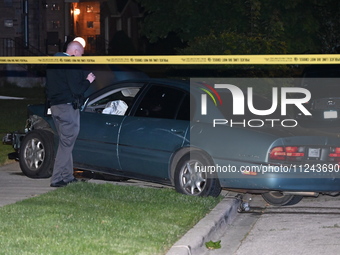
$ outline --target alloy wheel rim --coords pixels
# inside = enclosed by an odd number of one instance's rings
[[[30,170],[35,171],[39,169],[43,162],[45,157],[45,150],[42,142],[38,139],[31,139],[26,145],[24,155],[25,153],[25,162],[27,166]]]
[[[180,182],[181,186],[186,194],[199,196],[202,193],[206,185],[207,179],[207,174],[201,171],[196,171],[196,169],[203,169],[202,167],[202,163],[196,160],[189,160],[182,168],[180,174]]]

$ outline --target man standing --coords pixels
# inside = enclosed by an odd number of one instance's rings
[[[70,183],[78,181],[73,177],[73,162],[72,153],[74,145],[80,129],[80,114],[79,109],[84,93],[95,79],[94,73],[86,72],[82,70],[80,65],[61,65],[55,64],[47,68],[46,79],[46,89],[47,99],[50,103],[53,120],[59,137],[59,143],[54,165],[53,172],[51,179],[51,187],[63,187]],[[82,56],[84,52],[83,46],[78,41],[73,41],[68,44],[66,53],[58,53],[54,56]]]

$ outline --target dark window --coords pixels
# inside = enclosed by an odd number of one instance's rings
[[[94,26],[94,25],[93,21],[87,21],[87,28],[93,28]]]
[[[137,109],[135,116],[142,117],[160,118],[167,119],[174,119],[177,115],[182,102],[183,102],[184,92],[180,90],[163,86],[153,85],[148,91],[140,103]],[[185,118],[182,114],[181,118]],[[185,116],[185,112],[183,113]]]
[[[11,0],[4,0],[5,7],[12,7],[13,5],[13,1]]]
[[[56,29],[60,28],[60,21],[51,21],[51,27],[52,29]]]

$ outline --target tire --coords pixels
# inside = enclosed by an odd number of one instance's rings
[[[293,205],[298,203],[302,200],[303,196],[295,195],[285,195],[281,192],[277,191],[271,191],[262,194],[263,199],[270,204],[276,206],[280,206]]]
[[[174,178],[174,182],[176,191],[183,194],[195,196],[211,196],[215,197],[219,196],[221,191],[221,187],[218,178],[207,172],[199,171],[195,171],[195,166],[199,166],[199,167],[212,165],[208,159],[208,158],[198,153],[192,153],[184,156],[179,162],[176,168]]]
[[[20,167],[23,173],[27,176],[31,178],[47,178],[51,177],[53,169],[54,161],[54,138],[53,133],[49,132],[50,131],[36,129],[28,133],[24,138],[21,144],[19,155],[19,161]]]

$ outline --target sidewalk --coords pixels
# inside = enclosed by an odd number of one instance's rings
[[[19,97],[14,97],[4,96],[0,96],[0,99],[5,100],[22,100],[25,98]]]
[[[21,171],[19,167],[19,162],[9,164],[0,167],[0,206],[3,206],[9,204],[45,193],[54,189],[49,186],[50,184],[49,179],[31,179],[25,176]]]

